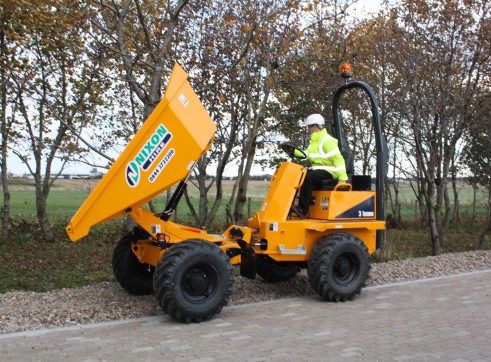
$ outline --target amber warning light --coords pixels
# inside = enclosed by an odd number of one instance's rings
[[[351,78],[352,76],[352,70],[351,65],[347,63],[342,63],[344,64],[341,64],[340,72],[342,77],[346,79]]]

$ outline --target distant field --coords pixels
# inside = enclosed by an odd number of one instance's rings
[[[48,201],[48,212],[51,217],[71,217],[97,185],[100,180],[69,180],[61,179],[56,181],[50,193]],[[32,180],[17,180],[9,186],[11,193],[11,204],[12,216],[35,217],[35,205],[34,184]],[[415,207],[415,197],[409,183],[401,184],[401,191],[399,197],[402,204],[402,215],[407,218],[414,218],[416,212]],[[251,210],[255,211],[268,191],[269,181],[250,181],[247,194],[251,201]],[[472,188],[466,184],[461,184],[459,190],[459,198],[461,215],[470,215],[473,197]],[[232,192],[234,181],[226,180],[224,184],[224,198],[219,216],[224,214],[225,205]],[[164,210],[167,200],[165,192],[154,201],[157,210]],[[485,213],[485,198],[483,193],[478,193],[478,213]],[[200,197],[197,189],[191,181],[188,185],[188,191],[191,198],[196,200]],[[187,208],[183,199],[178,207],[181,213],[187,214]],[[212,186],[209,196],[211,201],[215,195],[215,191]],[[454,193],[449,193],[452,200]],[[387,213],[391,212],[389,207]]]
[[[54,221],[59,220],[70,219],[101,180],[85,180],[79,179],[73,180],[61,179],[56,181],[49,194],[47,206],[47,211],[50,218]],[[34,219],[36,215],[34,182],[31,180],[23,180],[16,179],[8,186],[11,194],[11,214],[14,219]],[[266,181],[251,181],[249,187],[249,196],[251,199],[251,209],[254,210],[258,209],[262,200],[266,194],[270,183]],[[233,181],[224,181],[224,200],[216,218],[223,220],[225,219],[225,206],[231,194],[233,186]],[[174,219],[181,221],[188,218],[189,211],[183,196]],[[167,203],[167,193],[165,192],[152,201],[157,211],[163,211]],[[195,187],[191,181],[188,185],[188,191],[192,200],[196,203],[199,197],[199,193],[196,186]],[[214,198],[216,191],[212,188],[209,197]],[[244,211],[247,212],[247,205]]]

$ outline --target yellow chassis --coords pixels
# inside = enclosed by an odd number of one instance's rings
[[[277,261],[300,262],[308,261],[315,244],[326,235],[338,232],[350,233],[362,240],[372,254],[376,249],[376,230],[384,229],[386,223],[375,220],[375,210],[360,210],[360,218],[337,218],[360,204],[366,204],[366,200],[374,197],[374,193],[367,191],[315,191],[316,204],[310,207],[309,215],[315,215],[315,218],[300,219],[291,214],[290,210],[297,190],[303,181],[305,169],[297,164],[285,162],[280,167],[271,182],[271,187],[260,208],[249,221],[247,227],[234,225],[230,227],[221,235],[209,234],[204,230],[181,225],[168,221],[163,221],[149,211],[141,208],[129,213],[129,216],[152,236],[152,240],[140,240],[132,249],[140,262],[155,266],[170,245],[189,239],[198,238],[215,243],[231,257],[231,263],[235,265],[242,263],[240,251],[244,249],[244,245],[253,250],[255,254],[265,254]],[[154,242],[161,239],[166,242],[160,245]],[[151,233],[157,228],[161,233]],[[326,202],[330,203],[326,210]]]

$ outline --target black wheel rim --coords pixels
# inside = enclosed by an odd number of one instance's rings
[[[218,287],[219,278],[216,270],[213,266],[206,264],[196,264],[189,267],[184,273],[181,282],[181,288],[184,298],[191,303],[199,303],[204,301],[214,294]]]
[[[357,277],[359,273],[360,269],[360,263],[356,255],[350,252],[344,252],[337,257],[333,266],[333,276],[336,283],[342,286],[347,286],[353,282]]]

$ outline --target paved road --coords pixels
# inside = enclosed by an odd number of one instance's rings
[[[199,324],[179,324],[165,316],[160,316],[91,325],[0,335],[0,361],[241,361],[436,361],[491,361],[491,270],[487,271],[364,289],[360,298],[348,303],[327,303],[314,296],[238,306],[226,307],[221,314],[211,321]]]

